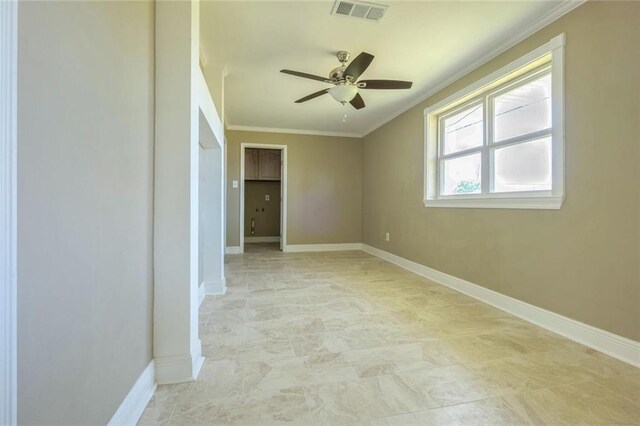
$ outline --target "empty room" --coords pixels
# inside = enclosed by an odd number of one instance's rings
[[[590,0],[500,1],[292,1],[0,1],[0,425],[640,425],[640,2]]]

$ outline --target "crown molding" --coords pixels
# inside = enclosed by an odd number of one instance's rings
[[[399,109],[396,113],[370,127],[366,131],[359,133],[335,132],[314,130],[292,129],[259,127],[228,124],[226,129],[243,131],[277,133],[342,137],[363,138],[439,92],[458,80],[517,44],[541,29],[583,4],[589,0],[569,0],[561,2],[553,9],[527,26],[504,37],[505,42],[496,46],[471,61],[457,72],[450,75],[446,78],[428,87],[414,100],[404,107]]]
[[[363,134],[343,132],[337,132],[313,130],[296,129],[278,128],[248,126],[247,126],[228,124],[226,130],[257,132],[275,133],[292,134],[305,135],[324,136],[339,137],[362,138]]]
[[[526,27],[505,37],[505,42],[486,52],[455,73],[435,84],[429,87],[415,100],[405,107],[383,121],[376,124],[363,133],[361,137],[365,137],[371,133],[424,101],[479,67],[488,62],[533,34],[586,2],[588,0],[569,0],[562,2],[555,8],[537,20],[533,21]]]

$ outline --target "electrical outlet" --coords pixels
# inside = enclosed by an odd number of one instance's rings
[[[233,180],[232,183],[232,187],[234,188],[238,188],[238,182],[237,180]]]
[[[390,235],[387,231],[387,233],[385,233],[385,239],[386,241],[390,241]]]
[[[270,201],[270,195],[266,194],[268,195],[265,195],[265,201]]]

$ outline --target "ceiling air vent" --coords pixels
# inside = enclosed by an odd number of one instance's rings
[[[337,15],[346,16],[378,22],[383,18],[389,7],[386,5],[357,1],[348,1],[336,0],[331,14]]]

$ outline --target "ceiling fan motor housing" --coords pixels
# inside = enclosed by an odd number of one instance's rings
[[[350,58],[350,53],[347,51],[339,51],[336,55],[337,59],[341,64],[341,66],[333,69],[329,74],[330,80],[344,80],[344,72],[347,66],[346,64]]]
[[[344,72],[347,66],[343,65],[342,66],[332,69],[329,74],[329,78],[332,80],[339,80],[343,79]]]

